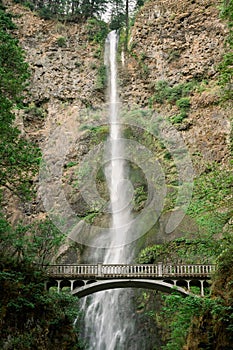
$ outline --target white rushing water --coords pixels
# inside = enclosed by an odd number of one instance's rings
[[[105,51],[105,62],[108,68],[109,82],[109,98],[110,148],[108,158],[110,160],[105,168],[105,173],[110,194],[111,212],[112,216],[111,233],[108,244],[110,248],[103,250],[98,254],[98,249],[94,248],[90,253],[92,258],[90,262],[117,263],[128,263],[132,262],[133,249],[125,244],[127,235],[130,235],[130,222],[131,220],[129,199],[132,197],[129,194],[130,189],[129,182],[127,178],[128,174],[126,161],[124,159],[124,143],[121,137],[121,131],[119,119],[119,104],[117,84],[117,68],[116,57],[118,38],[117,33],[114,31],[107,36]],[[134,322],[129,314],[130,310],[130,305],[129,292],[125,289],[116,289],[111,291],[99,292],[86,298],[83,302],[83,307],[85,323],[84,339],[88,341],[88,350],[105,350],[130,349],[129,343],[127,346],[128,335],[133,333]]]

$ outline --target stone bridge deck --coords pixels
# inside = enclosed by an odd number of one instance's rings
[[[172,264],[163,264],[161,263],[155,264],[104,264],[98,263],[100,264],[90,264],[68,265],[51,265],[46,267],[47,275],[51,278],[58,278],[56,279],[68,278],[85,280],[122,279],[127,278],[146,279],[163,279],[167,278],[171,279],[182,278],[196,278],[209,279],[211,275],[215,270],[215,265],[210,264],[206,265],[199,264],[191,265],[180,264],[176,265]]]

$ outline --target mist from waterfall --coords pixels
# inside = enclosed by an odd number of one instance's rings
[[[105,151],[111,154],[106,154],[106,158],[111,160],[105,165],[105,174],[110,196],[111,226],[111,233],[108,237],[108,249],[101,250],[94,248],[90,251],[91,263],[102,262],[106,264],[128,263],[132,263],[133,251],[132,245],[128,246],[125,243],[130,232],[132,193],[131,185],[128,179],[128,174],[127,163],[124,159],[124,141],[121,135],[121,128],[119,118],[119,101],[117,85],[117,66],[116,57],[118,41],[118,36],[116,31],[111,31],[106,39],[105,52],[105,63],[107,67],[109,82],[109,91],[108,95],[109,103],[109,118],[110,130],[109,143],[112,147]],[[133,317],[130,313],[131,306],[130,297],[130,292],[126,289],[117,289],[109,291],[99,292],[90,296],[85,298],[83,302],[83,308],[85,325],[84,338],[88,343],[88,350],[105,350],[130,349],[130,345],[126,343],[129,339],[129,334],[133,334],[134,324]],[[98,237],[98,241],[101,241],[101,237]]]

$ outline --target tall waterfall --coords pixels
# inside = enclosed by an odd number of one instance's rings
[[[125,244],[126,240],[126,236],[130,234],[130,189],[129,182],[127,178],[127,165],[124,159],[124,143],[121,137],[121,131],[119,119],[119,104],[117,86],[117,70],[116,57],[118,38],[116,31],[112,31],[107,37],[105,49],[105,62],[108,68],[109,82],[109,110],[110,138],[109,142],[111,146],[107,158],[110,160],[105,168],[105,174],[109,190],[112,221],[111,228],[111,235],[109,235],[109,248],[104,250],[104,257],[102,252],[98,255],[97,250],[93,248],[92,261],[107,263],[130,263],[132,260],[133,249]],[[85,315],[85,331],[84,337],[88,342],[88,350],[106,350],[131,349],[127,343],[128,335],[133,333],[133,317],[129,315],[130,309],[129,291],[118,289],[102,292],[100,292],[85,298],[83,310]]]

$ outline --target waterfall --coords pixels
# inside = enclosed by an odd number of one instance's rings
[[[127,178],[128,174],[126,161],[124,159],[124,141],[121,135],[121,130],[119,118],[119,104],[117,84],[117,71],[116,54],[117,50],[118,36],[116,31],[111,31],[106,39],[105,52],[105,63],[108,68],[109,84],[109,119],[110,129],[109,144],[111,145],[108,156],[109,161],[105,168],[105,173],[110,195],[111,217],[111,235],[109,235],[109,248],[104,250],[104,257],[102,252],[98,254],[98,250],[94,249],[90,254],[95,262],[112,263],[130,263],[132,260],[133,249],[125,244],[126,240],[126,236],[130,234],[130,217],[131,197],[132,191],[129,180]],[[129,291],[120,289],[115,290],[100,292],[85,298],[83,305],[85,324],[84,338],[88,341],[88,350],[106,350],[131,349],[127,342],[129,335],[133,333],[134,324],[132,315],[130,316],[130,306]]]

